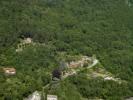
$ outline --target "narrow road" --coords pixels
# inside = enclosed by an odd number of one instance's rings
[[[94,63],[86,68],[88,69],[91,68],[98,64],[99,61],[96,59],[92,62]]]
[[[37,94],[33,93],[33,96],[31,98],[25,99],[23,100],[41,100],[41,96],[40,96]],[[73,71],[70,75],[69,73],[63,76],[63,79],[65,79],[70,76],[76,74],[78,74],[76,73],[82,70],[73,70]],[[99,62],[96,58],[91,65],[86,68],[89,69],[93,67],[99,63],[97,62]],[[43,90],[48,87],[49,87],[50,83],[46,85],[43,87]]]

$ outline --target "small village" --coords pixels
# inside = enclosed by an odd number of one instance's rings
[[[133,100],[133,0],[0,0],[0,100]]]
[[[51,78],[52,80],[50,81],[56,82],[54,81],[60,82],[58,81],[63,80],[70,76],[75,75],[79,72],[84,71],[82,70],[87,70],[88,68],[89,72],[89,73],[85,74],[87,75],[87,77],[91,78],[102,77],[104,80],[105,81],[111,80],[119,83],[120,85],[122,82],[119,78],[115,78],[112,74],[106,71],[106,70],[102,68],[101,67],[99,71],[94,71],[93,68],[94,67],[99,63],[99,60],[95,57],[97,56],[87,57],[89,56],[84,56],[80,55],[79,57],[78,55],[78,59],[76,58],[77,56],[73,57],[74,59],[70,61],[65,60],[61,61],[60,60],[60,64],[59,67],[53,70],[53,72],[51,72]],[[32,45],[32,46],[36,45],[40,45],[44,46],[46,44],[38,44],[34,42],[33,42],[31,38],[24,38],[26,39],[22,40],[21,41],[17,46],[16,52],[18,52],[18,53],[23,51],[25,47]],[[3,67],[1,68],[1,72],[3,72],[5,76],[15,76],[17,74],[17,70],[13,66],[11,67]],[[26,98],[23,99],[25,100],[41,100],[41,95],[39,91],[36,91],[28,97]],[[47,99],[45,100],[58,100],[58,96],[56,95],[47,94],[43,96]],[[46,88],[50,85],[48,84],[47,84]]]

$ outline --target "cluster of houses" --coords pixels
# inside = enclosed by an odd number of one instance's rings
[[[60,66],[59,69],[55,69],[52,74],[53,75],[52,78],[53,80],[58,79],[64,78],[70,75],[72,75],[76,73],[75,69],[85,67],[87,67],[93,63],[93,57],[83,56],[81,58],[77,60],[73,60],[69,62],[64,62],[66,61],[60,62]]]
[[[87,67],[88,65],[93,63],[93,58],[91,57],[86,56],[82,56],[79,60],[73,60],[69,62],[61,62],[60,67],[60,69],[73,69],[81,67]]]

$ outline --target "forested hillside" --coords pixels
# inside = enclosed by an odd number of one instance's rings
[[[58,95],[60,100],[82,100],[84,98],[90,99],[95,98],[99,98],[107,100],[122,100],[129,97],[133,97],[133,29],[133,0],[0,0],[0,68],[12,66],[12,67],[16,68],[17,72],[16,76],[6,76],[0,71],[0,100],[22,100],[30,94],[36,90],[42,90],[42,87],[51,81],[50,74],[53,70],[59,66],[59,53],[64,52],[70,55],[81,55],[91,56],[95,54],[104,68],[116,76],[127,82],[124,84],[119,84],[115,82],[109,81],[104,81],[100,78],[89,79],[85,77],[84,73],[70,77],[67,79],[60,82],[60,86],[52,92]],[[15,52],[15,50],[22,39],[26,38],[29,37],[36,43],[41,44],[45,44],[44,46],[40,45],[31,45],[26,48],[21,52]]]

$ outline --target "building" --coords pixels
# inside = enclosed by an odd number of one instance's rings
[[[16,73],[16,69],[14,68],[3,68],[4,73],[7,75],[15,75]]]
[[[32,39],[30,38],[25,38],[23,41],[23,43],[28,44],[32,43]]]
[[[25,100],[42,100],[41,97],[41,93],[38,91],[36,91],[30,95],[26,98],[22,99]]]
[[[58,99],[56,95],[47,95],[47,100],[58,100]]]
[[[84,56],[80,59],[82,60],[74,61],[73,61],[69,63],[69,67],[72,68],[82,67],[87,64],[87,65],[91,63],[92,63],[92,59],[86,56]]]

